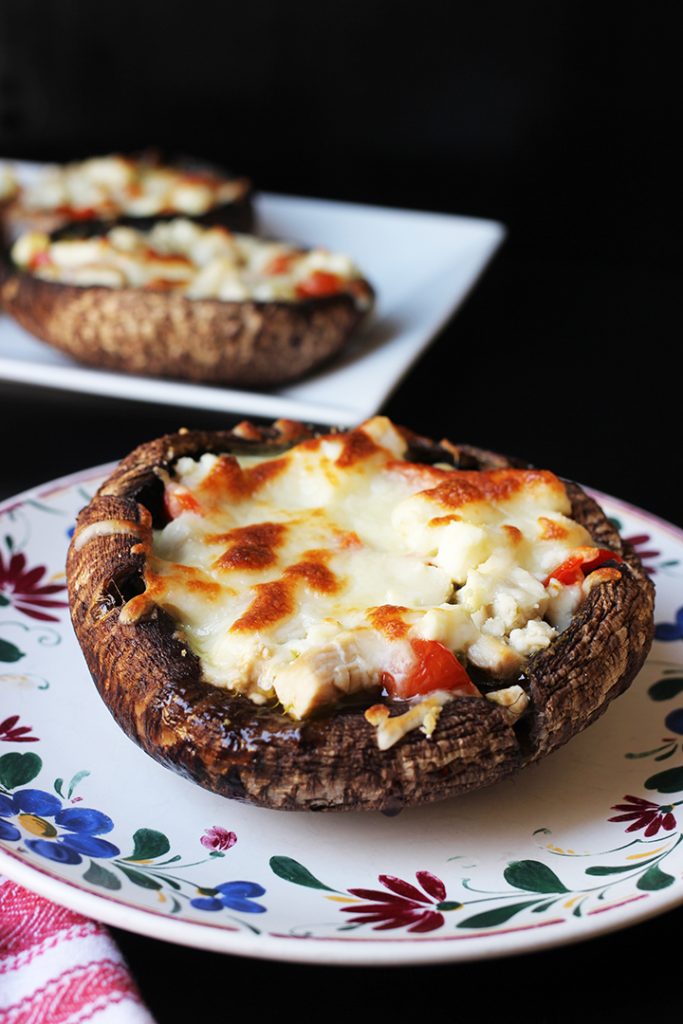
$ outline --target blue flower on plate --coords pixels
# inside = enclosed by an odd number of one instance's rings
[[[259,884],[248,881],[238,880],[224,883],[215,887],[215,896],[195,898],[191,900],[191,906],[204,911],[219,911],[224,908],[249,913],[264,913],[267,908],[260,904],[252,901],[253,897],[263,896],[266,890]]]
[[[21,838],[21,834],[14,824],[7,819],[15,815],[15,811],[12,799],[13,798],[0,794],[0,839],[11,841],[15,841]]]
[[[9,796],[0,795],[0,839],[15,840],[22,838],[17,825],[36,838],[25,839],[25,846],[34,853],[56,862],[71,864],[81,863],[82,855],[100,858],[111,858],[119,855],[120,849],[100,836],[113,830],[113,821],[99,810],[81,807],[62,807],[61,801],[50,793],[36,789],[22,789]],[[11,817],[15,819],[16,823],[6,820]]]
[[[655,638],[661,641],[671,641],[683,639],[683,605],[676,612],[674,622],[664,622],[656,625],[655,634]]]

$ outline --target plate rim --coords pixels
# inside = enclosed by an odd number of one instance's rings
[[[495,932],[495,942],[489,932],[454,936],[407,937],[389,936],[346,939],[335,936],[284,935],[267,931],[257,936],[245,931],[231,931],[217,924],[174,918],[154,909],[133,906],[122,899],[85,889],[76,881],[57,876],[13,851],[0,847],[0,885],[6,878],[62,906],[108,925],[158,940],[218,953],[268,960],[314,965],[383,967],[466,962],[524,955],[587,941],[640,924],[683,905],[683,880],[674,892],[667,890],[651,893],[647,902],[635,896],[614,907],[622,910],[619,916],[593,919],[589,933],[574,927],[571,920],[549,921],[533,926],[518,926]],[[68,489],[86,481],[108,474],[117,463],[109,462],[69,473],[33,486],[0,501],[0,514],[23,502]],[[683,528],[653,513],[587,485],[585,490],[598,500],[603,500],[667,531],[683,546]],[[552,924],[564,925],[560,938]],[[526,934],[524,944],[517,945],[518,934]]]

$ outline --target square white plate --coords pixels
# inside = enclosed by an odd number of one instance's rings
[[[83,366],[31,336],[6,316],[0,317],[0,379],[89,393],[183,406],[266,416],[284,416],[348,426],[373,414],[464,299],[504,237],[504,226],[494,221],[262,193],[255,200],[259,232],[311,245],[320,244],[349,253],[359,265],[378,292],[375,311],[344,353],[320,371],[297,383],[267,393],[147,377],[137,377]],[[36,173],[36,165],[14,164],[20,177],[25,180]]]

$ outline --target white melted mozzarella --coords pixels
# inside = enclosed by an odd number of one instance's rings
[[[166,493],[191,494],[169,524],[155,534],[146,576],[149,595],[177,619],[209,682],[246,694],[257,703],[276,698],[297,719],[354,691],[380,685],[384,672],[400,678],[416,660],[411,640],[437,640],[460,658],[505,679],[518,673],[526,657],[546,647],[566,623],[569,604],[557,595],[575,588],[544,584],[547,576],[575,547],[591,543],[585,529],[567,517],[571,507],[563,485],[549,473],[506,470],[487,475],[421,466],[403,461],[408,443],[386,418],[374,417],[351,435],[332,435],[298,445],[278,459],[205,455],[198,460],[179,458]],[[474,481],[481,491],[469,495]]]

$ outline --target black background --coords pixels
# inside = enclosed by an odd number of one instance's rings
[[[676,220],[674,68],[678,44],[666,5],[569,2],[391,3],[380,0],[343,5],[312,2],[141,4],[48,3],[26,0],[0,5],[0,154],[31,159],[63,159],[154,144],[226,163],[268,190],[491,217],[506,223],[510,237],[470,299],[388,403],[387,414],[432,436],[449,436],[515,454],[632,501],[682,525],[679,479],[680,334],[677,293],[680,232]],[[344,994],[346,1015],[434,1008],[451,998],[458,1013],[472,985],[487,1021],[498,1014],[533,1021],[602,1019],[611,1008],[627,1021],[668,1005],[680,911],[618,936],[518,960],[463,966],[368,973],[243,962],[119,934],[146,995],[161,1021],[181,1019],[198,1006],[219,1007],[237,978],[244,993],[267,981],[289,998],[306,999],[312,984],[324,983],[322,1013],[336,990]],[[120,456],[140,441],[179,426],[223,425],[227,417],[0,384],[0,423],[3,439],[3,496],[57,475]],[[585,987],[598,971],[600,994],[589,1001]]]

